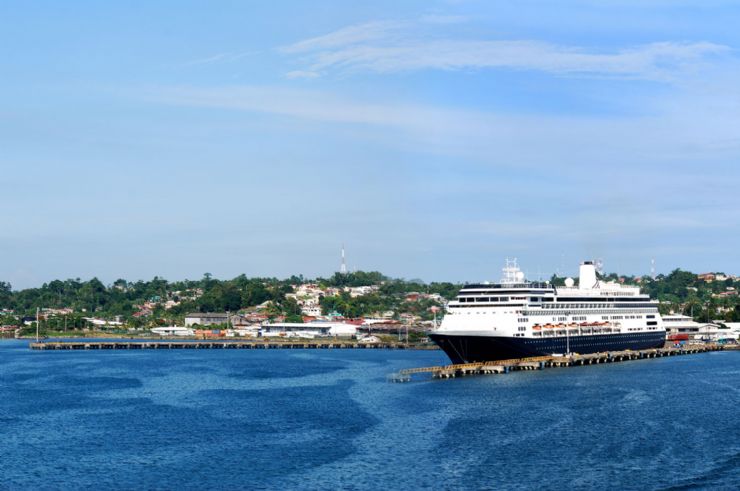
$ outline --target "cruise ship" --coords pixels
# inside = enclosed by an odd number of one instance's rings
[[[455,300],[449,303],[446,314],[440,326],[428,334],[430,338],[444,350],[454,364],[551,355],[583,354],[619,350],[635,350],[664,347],[666,333],[658,308],[658,303],[635,287],[612,282],[603,282],[598,279],[593,261],[585,261],[580,265],[578,286],[572,278],[567,278],[563,287],[556,287],[548,282],[528,282],[514,260],[507,260],[500,283],[469,284],[462,288]]]

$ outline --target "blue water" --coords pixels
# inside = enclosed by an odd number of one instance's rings
[[[259,350],[31,352],[22,341],[2,341],[0,347],[0,489],[491,489],[740,489],[740,352],[723,352],[616,364],[398,384],[386,383],[386,374],[401,368],[445,363],[442,352],[400,351]]]

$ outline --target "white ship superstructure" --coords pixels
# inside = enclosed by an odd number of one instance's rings
[[[497,284],[477,284],[464,286],[454,301],[450,302],[441,327],[429,334],[447,353],[454,362],[471,362],[551,354],[584,353],[623,349],[644,349],[652,347],[662,347],[665,341],[665,332],[657,304],[636,287],[599,281],[592,261],[581,263],[578,286],[568,277],[565,286],[555,287],[547,282],[527,282],[514,261],[507,261],[502,280]]]

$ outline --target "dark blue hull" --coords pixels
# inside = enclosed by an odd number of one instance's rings
[[[433,333],[428,336],[449,356],[453,364],[480,362],[560,354],[565,354],[569,347],[571,353],[585,354],[597,352],[662,348],[665,343],[665,330],[654,332],[595,335],[591,336],[552,337],[544,338],[469,336],[461,336]]]

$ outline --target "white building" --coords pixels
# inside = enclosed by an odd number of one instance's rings
[[[312,303],[301,306],[301,313],[306,316],[318,317],[322,315],[321,305],[317,304]]]
[[[699,331],[700,324],[694,321],[692,317],[679,314],[671,314],[662,316],[662,319],[668,336],[680,334],[688,334],[690,338],[693,338]]]
[[[304,338],[327,337],[335,337],[352,338],[356,336],[357,332],[357,327],[350,324],[328,322],[290,323],[282,322],[284,323],[266,323],[261,326],[262,335],[266,337],[272,337],[276,336],[283,337],[299,337]]]
[[[740,322],[724,322],[724,325],[728,328],[730,333],[730,337],[734,338],[736,342],[737,341],[740,341]]]
[[[103,319],[85,317],[84,319],[89,322],[96,327],[118,327],[123,325],[123,323],[119,321],[111,321]]]
[[[225,337],[245,337],[254,338],[258,337],[260,332],[258,327],[252,327],[248,328],[230,329],[225,330]]]
[[[160,327],[152,328],[151,331],[154,334],[162,336],[194,336],[195,334],[194,330],[186,327],[172,326],[167,326],[165,327]]]
[[[670,315],[661,316],[667,333],[668,339],[680,340],[682,338],[690,340],[705,341],[715,341],[727,338],[728,332],[731,338],[732,329],[723,329],[720,325],[712,323],[701,323],[694,321],[692,317],[679,314],[668,314]]]
[[[348,289],[351,297],[355,298],[356,297],[368,295],[378,291],[380,286],[374,285],[368,285],[370,286],[349,287]]]

